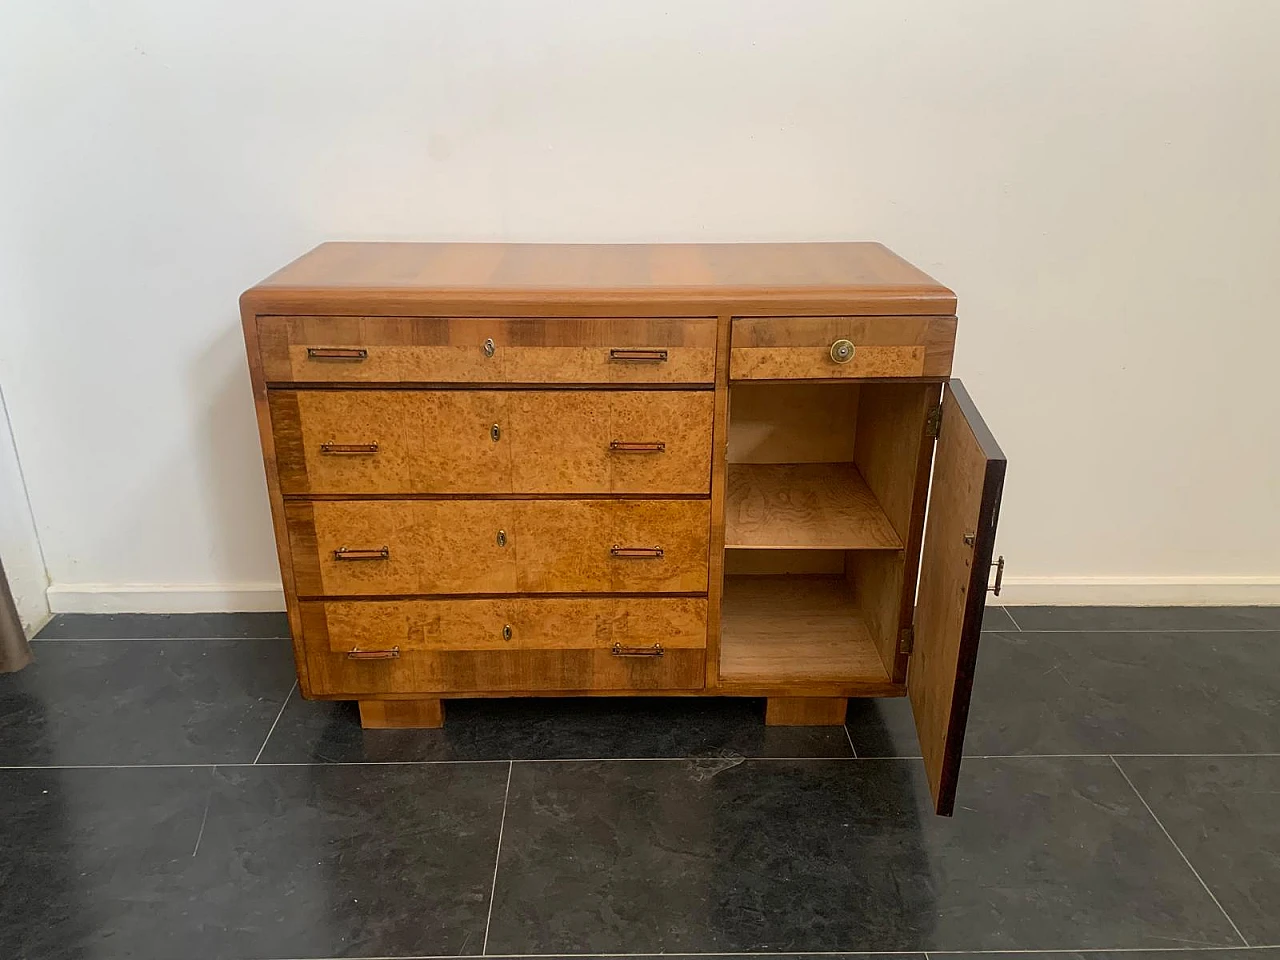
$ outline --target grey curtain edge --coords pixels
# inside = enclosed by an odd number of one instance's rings
[[[0,673],[12,672],[20,670],[32,661],[32,652],[15,605],[10,587],[4,572],[2,560],[0,562]]]

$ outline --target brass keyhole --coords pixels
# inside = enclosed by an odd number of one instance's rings
[[[511,624],[505,624],[502,630],[502,636],[505,641],[511,641],[513,634],[513,630]]]
[[[486,356],[490,358],[493,357],[496,351],[496,347],[492,338],[488,338],[483,345],[483,350]]]
[[[833,343],[830,349],[830,356],[833,361],[841,364],[850,362],[854,357],[856,348],[852,342],[846,339],[839,339]]]
[[[499,547],[505,547],[507,544],[507,536],[504,530],[499,530],[496,537],[496,542]]]
[[[494,443],[499,442],[501,435],[501,429],[499,424],[495,423],[491,426],[490,432],[491,438]]]

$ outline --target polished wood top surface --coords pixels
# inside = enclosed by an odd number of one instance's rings
[[[736,313],[767,312],[948,315],[955,312],[954,293],[880,244],[865,242],[686,244],[330,243],[322,244],[245,293],[244,305],[259,312],[359,310],[373,314],[385,314],[432,305],[441,308],[519,307],[543,315],[559,307],[649,307],[684,313],[729,310]]]

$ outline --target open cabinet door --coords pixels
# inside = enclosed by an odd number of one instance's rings
[[[923,548],[914,624],[914,645],[908,666],[907,685],[927,775],[937,814],[952,815],[987,588],[1006,464],[1005,458],[959,380],[952,380],[945,386]]]

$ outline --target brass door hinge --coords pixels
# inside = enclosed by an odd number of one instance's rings
[[[926,435],[932,438],[937,438],[939,435],[942,416],[942,407],[939,405],[932,408],[928,415],[926,423]]]
[[[913,652],[914,644],[914,626],[909,626],[900,631],[899,645],[898,652],[904,655],[908,655]]]

